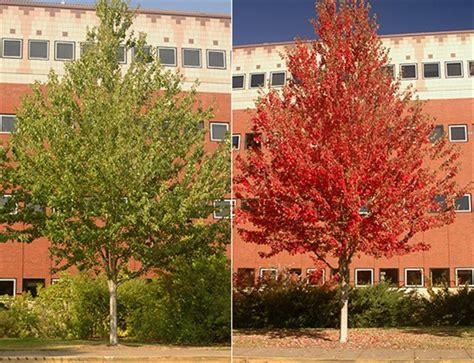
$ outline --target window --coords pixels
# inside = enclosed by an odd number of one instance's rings
[[[183,67],[195,67],[200,68],[201,66],[201,49],[183,49]]]
[[[405,269],[405,287],[423,287],[424,285],[423,269],[421,268],[416,268],[414,269]]]
[[[225,56],[225,51],[223,50],[207,50],[207,64],[208,68],[223,69],[227,68],[226,67]]]
[[[393,286],[399,286],[399,270],[396,268],[383,268],[385,269],[380,269],[380,282],[385,282]]]
[[[0,115],[0,133],[10,133],[14,131],[15,129],[15,123],[16,117],[13,115]]]
[[[49,58],[49,41],[45,40],[29,40],[28,45],[28,49],[29,59],[44,60],[48,60]]]
[[[255,269],[253,268],[239,268],[237,269],[236,280],[236,285],[245,286],[253,286],[255,282]]]
[[[176,66],[177,64],[176,53],[176,48],[166,47],[159,47],[158,50],[158,54],[159,60],[162,65],[169,66]]]
[[[471,204],[471,194],[466,194],[454,200],[454,205],[456,213],[457,212],[470,212],[472,211]]]
[[[290,268],[289,271],[289,277],[294,281],[299,280],[301,276],[302,272],[302,269],[300,268]]]
[[[144,46],[140,52],[138,48],[134,47],[132,49],[132,59],[138,62],[141,62],[150,63],[153,61],[152,50],[151,46]]]
[[[355,269],[355,283],[356,287],[359,287],[373,285],[373,269]]]
[[[241,135],[239,134],[233,134],[232,137],[232,145],[233,149],[238,150],[240,149],[240,141]]]
[[[474,286],[474,268],[457,268],[456,270],[455,268],[456,274],[456,286],[458,286],[468,284],[468,286]]]
[[[53,285],[58,283],[60,280],[60,278],[52,278],[51,280],[51,284]]]
[[[258,148],[261,146],[260,141],[257,141],[255,138],[255,134],[253,133],[246,133],[245,136],[245,149]]]
[[[309,285],[320,285],[324,284],[325,280],[325,269],[320,269],[319,271],[315,268],[307,268],[306,273],[307,281]]]
[[[462,61],[450,61],[445,63],[446,65],[446,78],[450,78],[463,77],[462,65]]]
[[[370,214],[369,209],[367,206],[361,206],[359,209],[358,214],[362,216],[368,216]]]
[[[85,55],[94,45],[92,42],[82,42],[84,43],[80,43],[80,53],[81,57]]]
[[[22,58],[22,49],[23,41],[20,39],[2,39],[2,57],[5,58],[14,58],[18,59]]]
[[[415,64],[407,64],[403,65],[400,65],[400,69],[401,77],[403,80],[417,79],[417,65]]]
[[[235,89],[244,89],[245,77],[244,75],[236,75],[232,77],[232,88]]]
[[[257,203],[257,199],[255,198],[246,198],[241,200],[241,209],[247,211],[251,211],[255,208]]]
[[[430,142],[433,143],[434,143],[440,139],[444,136],[444,126],[442,125],[436,125],[431,133],[429,137]]]
[[[276,87],[280,86],[284,86],[286,81],[286,72],[271,72],[271,86]]]
[[[464,142],[468,141],[467,136],[467,125],[450,125],[448,126],[449,132],[449,141],[454,142]]]
[[[74,42],[70,42],[56,41],[55,44],[55,60],[63,61],[74,60],[75,56],[75,44]]]
[[[227,133],[229,128],[229,124],[227,123],[223,123],[211,122],[210,125],[210,137],[211,141],[223,141],[225,138],[226,133]]]
[[[469,76],[472,77],[474,76],[474,61],[469,61],[468,64],[469,72]]]
[[[440,65],[439,63],[424,63],[423,66],[423,78],[440,78],[440,73],[439,69]]]
[[[0,279],[0,296],[4,295],[15,296],[16,294],[16,279]]]
[[[23,279],[23,292],[30,292],[33,297],[36,297],[38,288],[40,285],[45,286],[45,279]]]
[[[216,220],[217,219],[229,218],[233,216],[233,210],[235,206],[235,200],[227,199],[223,199],[225,200],[215,200],[213,203],[214,209],[213,216]]]
[[[250,77],[250,88],[256,88],[263,87],[265,82],[265,73],[259,73],[255,74],[251,74]]]
[[[395,66],[391,64],[383,66],[382,65],[382,70],[387,74],[393,79],[395,79]]]
[[[449,268],[431,268],[430,270],[430,274],[431,282],[432,286],[436,287],[449,286]]]
[[[197,127],[199,130],[203,130],[204,128],[204,121],[199,121]]]
[[[431,208],[427,211],[430,213],[437,213],[446,211],[448,208],[447,204],[447,200],[446,196],[442,195],[436,195],[435,194],[434,199],[435,208]]]
[[[277,280],[277,269],[275,268],[260,268],[259,277],[264,281]]]
[[[117,49],[117,62],[120,64],[126,64],[127,62],[127,58],[126,56],[127,54],[125,45],[119,45],[119,47]]]

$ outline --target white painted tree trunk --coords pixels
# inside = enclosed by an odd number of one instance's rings
[[[341,276],[341,300],[340,323],[340,337],[339,342],[343,343],[347,342],[348,338],[348,313],[349,285],[347,280],[345,276]]]
[[[109,344],[114,346],[118,344],[117,329],[117,298],[116,294],[117,290],[117,283],[112,280],[108,280],[109,295],[110,319],[110,333]]]

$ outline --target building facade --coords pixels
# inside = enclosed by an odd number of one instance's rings
[[[5,143],[14,129],[16,108],[20,105],[22,95],[29,91],[29,85],[35,81],[45,81],[51,68],[59,75],[63,74],[65,63],[80,57],[84,47],[87,29],[99,23],[93,7],[80,5],[45,4],[14,0],[0,0],[0,139]],[[165,69],[179,70],[184,77],[184,90],[189,89],[195,81],[199,80],[199,97],[205,106],[213,106],[214,117],[205,127],[209,131],[206,135],[206,149],[214,149],[230,128],[231,112],[230,60],[231,46],[231,20],[228,14],[190,13],[141,9],[132,27],[133,31],[147,33],[147,42],[156,52]],[[0,294],[16,295],[28,290],[34,293],[37,284],[50,285],[59,275],[51,275],[52,260],[48,252],[49,243],[44,238],[29,244],[11,242],[0,244]],[[126,70],[133,57],[133,50],[122,47],[118,53],[119,61]]]
[[[395,77],[400,77],[402,88],[412,83],[420,98],[427,101],[424,111],[436,117],[439,135],[458,145],[461,152],[461,172],[458,177],[459,185],[465,185],[474,180],[474,31],[457,31],[452,32],[406,34],[382,37],[383,45],[390,50],[390,70]],[[465,283],[474,286],[474,225],[473,200],[474,190],[472,185],[470,191],[459,200],[454,224],[420,234],[414,238],[431,243],[431,248],[427,251],[386,259],[361,256],[354,260],[350,269],[351,284],[358,286],[371,285],[383,280],[391,280],[394,284],[404,287],[426,287],[430,285],[441,285],[447,282],[452,287]],[[233,115],[233,140],[234,154],[243,153],[252,141],[249,121],[255,106],[255,100],[262,85],[264,91],[272,87],[282,87],[290,76],[287,71],[285,63],[281,56],[292,43],[274,43],[234,47],[232,68],[233,76],[232,111]],[[285,252],[270,258],[261,258],[258,254],[264,247],[244,242],[235,230],[233,237],[233,270],[241,279],[252,280],[261,277],[276,277],[280,272],[287,270],[304,278],[312,274],[316,265],[309,255],[291,256]],[[332,273],[328,267],[319,272],[323,280],[328,281]]]

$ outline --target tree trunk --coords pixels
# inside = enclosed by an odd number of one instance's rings
[[[109,315],[110,323],[110,327],[109,344],[113,346],[118,345],[117,330],[117,298],[116,294],[117,290],[117,282],[113,280],[108,280],[109,295],[109,299],[110,317]]]
[[[343,270],[340,276],[341,280],[340,279],[341,293],[341,299],[340,304],[341,302],[340,319],[340,336],[339,342],[343,343],[347,342],[348,338],[348,311],[349,289],[349,283],[348,274],[344,273],[346,269],[341,269]]]

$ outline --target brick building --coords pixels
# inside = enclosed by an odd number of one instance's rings
[[[87,28],[97,24],[94,7],[81,5],[46,4],[17,0],[0,0],[1,41],[0,46],[0,138],[5,142],[14,128],[16,108],[20,105],[21,97],[35,80],[45,81],[51,67],[61,76],[66,62],[79,58],[86,35]],[[133,30],[147,33],[147,41],[156,51],[166,69],[180,70],[184,77],[184,89],[189,89],[196,79],[200,80],[199,95],[205,105],[212,105],[215,117],[205,126],[209,131],[206,136],[207,148],[213,149],[230,128],[230,102],[231,98],[230,77],[231,28],[229,14],[191,13],[142,9],[134,22]],[[59,276],[49,274],[53,263],[48,252],[48,241],[43,239],[29,244],[11,242],[0,245],[0,295],[5,294],[15,295],[24,291],[34,291],[37,284],[49,285]],[[128,67],[133,57],[133,50],[122,47],[118,57],[124,68]]]
[[[390,49],[390,70],[395,77],[401,77],[402,88],[412,82],[421,99],[428,100],[424,110],[437,118],[437,134],[460,146],[462,155],[460,159],[462,170],[459,176],[460,185],[465,185],[474,179],[474,35],[473,31],[406,34],[382,36],[383,45]],[[474,218],[472,198],[474,191],[471,186],[470,192],[458,200],[458,210],[453,224],[415,236],[431,244],[431,250],[388,259],[379,259],[363,256],[354,260],[350,269],[351,283],[358,286],[371,285],[387,278],[401,287],[425,287],[429,284],[438,285],[448,281],[451,286],[467,283],[474,286]],[[245,150],[252,139],[249,121],[259,87],[281,87],[290,76],[280,55],[290,43],[272,43],[234,47],[232,68],[233,78],[232,108],[233,116],[233,144],[236,154]],[[313,271],[314,261],[307,255],[291,256],[285,252],[271,258],[260,258],[258,254],[264,247],[243,242],[238,233],[233,233],[233,269],[241,278],[274,277],[286,268],[303,278]],[[329,279],[332,272],[325,268],[322,275],[325,280]]]

